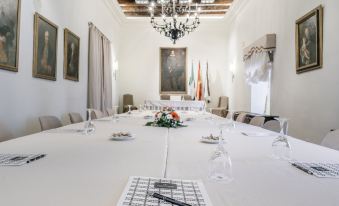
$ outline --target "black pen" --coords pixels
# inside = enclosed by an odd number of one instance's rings
[[[300,170],[304,171],[304,172],[309,174],[312,175],[313,175],[313,172],[296,164],[294,163],[292,163],[292,167],[293,166]]]
[[[174,205],[183,206],[192,206],[192,205],[184,203],[185,202],[181,202],[177,200],[167,197],[157,193],[149,193],[149,195],[155,198],[171,203]]]
[[[47,155],[43,154],[38,156],[37,156],[30,159],[26,161],[27,164],[34,161],[42,158],[46,156]]]

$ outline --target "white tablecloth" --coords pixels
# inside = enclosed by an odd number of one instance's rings
[[[0,167],[0,205],[12,206],[112,206],[116,204],[127,182],[129,176],[146,176],[161,177],[164,169],[166,140],[169,147],[168,155],[167,174],[168,178],[197,179],[202,179],[214,206],[298,206],[302,205],[315,206],[321,205],[332,206],[339,206],[339,179],[320,179],[293,168],[288,162],[271,159],[271,144],[274,137],[248,137],[241,135],[239,131],[266,131],[248,125],[238,124],[237,131],[228,134],[228,147],[233,161],[234,181],[229,184],[220,184],[207,181],[207,163],[210,155],[216,146],[200,143],[200,137],[218,131],[206,120],[202,114],[184,113],[183,118],[195,116],[197,120],[186,123],[189,127],[177,129],[156,128],[143,126],[147,120],[143,119],[144,113],[133,112],[130,116],[124,115],[117,124],[110,121],[95,121],[97,132],[93,135],[85,136],[75,131],[83,127],[82,123],[17,139],[0,144],[0,153],[47,153],[46,157],[36,162],[20,167]],[[304,161],[339,162],[339,152],[294,139],[290,138],[293,151],[293,158]],[[137,136],[134,141],[120,142],[110,141],[110,134],[119,131],[129,131]]]
[[[145,102],[145,106],[148,107],[156,107],[160,108],[167,107],[175,108],[177,110],[183,110],[196,109],[201,111],[203,110],[205,106],[205,102],[203,101],[182,101],[164,100],[146,100]]]

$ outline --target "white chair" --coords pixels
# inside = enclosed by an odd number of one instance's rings
[[[98,110],[94,110],[94,108],[91,112],[91,118],[92,120],[97,119],[99,119],[105,117],[104,113]]]
[[[258,117],[260,116],[252,118],[249,124],[255,126],[259,127],[263,127],[265,121],[265,117]]]
[[[8,141],[9,140],[13,138],[12,134],[11,133],[4,125],[0,124],[0,142]]]
[[[240,113],[236,119],[236,122],[239,122],[244,123],[245,120],[247,115],[246,113]]]
[[[278,132],[278,134],[281,130],[281,129],[279,121],[275,120],[271,120],[269,121],[265,123],[264,122],[263,128],[274,132]]]
[[[78,113],[69,113],[69,116],[72,124],[83,122],[83,120],[82,116]]]
[[[39,118],[39,119],[42,131],[53,129],[57,128],[62,127],[62,123],[61,122],[57,117],[53,116],[42,116],[40,117]]]
[[[339,130],[334,130],[336,131],[332,131],[327,134],[321,143],[321,145],[332,149],[337,150],[339,151]]]

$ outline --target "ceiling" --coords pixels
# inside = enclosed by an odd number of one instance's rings
[[[223,17],[227,12],[234,0],[216,0],[212,3],[207,3],[203,4],[202,5],[201,0],[192,0],[192,5],[197,3],[199,8],[201,8],[200,16],[207,17]],[[148,7],[148,4],[143,5],[141,4],[137,4],[136,5],[135,0],[118,0],[118,2],[122,10],[126,17],[149,17],[150,15]],[[155,10],[155,16],[160,16],[161,7],[158,5]]]

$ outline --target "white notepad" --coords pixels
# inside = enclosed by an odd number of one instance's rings
[[[21,166],[37,160],[42,158],[46,156],[45,154],[0,154],[0,166]]]
[[[194,206],[212,206],[212,205],[202,181],[194,180],[180,180],[166,179],[147,177],[130,177],[128,182],[121,197],[117,205],[120,206],[167,206],[172,204],[167,203],[146,194],[153,193],[157,193]],[[178,187],[175,189],[159,189],[154,187],[154,184],[159,182],[164,183],[169,183],[174,184]]]

